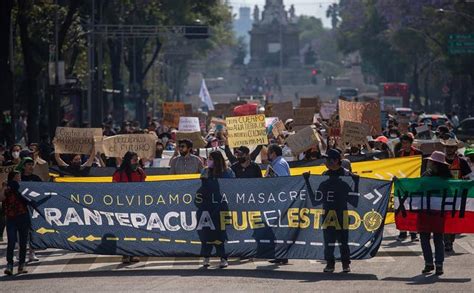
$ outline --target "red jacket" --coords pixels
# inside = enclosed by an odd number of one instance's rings
[[[145,181],[146,177],[146,175],[144,171],[140,168],[139,167],[136,171],[132,171],[130,175],[130,181],[125,171],[121,171],[117,170],[113,175],[113,182],[141,182]]]

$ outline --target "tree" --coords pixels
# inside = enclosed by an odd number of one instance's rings
[[[329,5],[327,10],[326,12],[326,16],[327,18],[331,18],[331,25],[333,30],[336,29],[337,26],[339,22],[339,5],[336,3],[332,3],[334,4]]]

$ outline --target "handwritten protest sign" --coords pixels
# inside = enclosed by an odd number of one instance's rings
[[[348,121],[345,121],[342,130],[342,141],[344,146],[347,142],[348,143],[354,146],[368,144],[367,136],[369,135],[370,130],[368,125],[360,123]]]
[[[192,104],[184,104],[185,113],[184,114],[188,116],[191,116],[193,112]]]
[[[318,112],[320,111],[321,104],[320,99],[319,97],[315,97],[307,98],[302,97],[301,99],[300,97],[300,108],[315,108],[315,111]]]
[[[378,101],[360,102],[355,102],[347,101],[340,99],[338,104],[339,108],[339,118],[341,127],[343,126],[345,121],[358,122],[358,123],[367,124],[370,128],[370,135],[380,135],[381,130],[380,104]]]
[[[283,122],[280,119],[273,124],[272,125],[272,132],[275,137],[278,137],[279,135],[283,135],[283,131],[285,131],[285,127]]]
[[[193,143],[193,148],[202,148],[206,146],[207,144],[207,142],[202,138],[201,133],[200,131],[191,132],[187,132],[180,131],[176,132],[176,137],[177,141],[184,139],[188,139],[192,141]]]
[[[179,122],[179,128],[178,126],[179,131],[192,132],[199,132],[200,130],[200,122],[198,117],[180,117]]]
[[[77,128],[61,127],[57,127],[54,140],[55,152],[59,154],[90,154],[94,146],[94,137],[102,137],[102,128]]]
[[[429,155],[434,151],[444,151],[444,147],[439,139],[435,140],[429,140],[415,139],[413,143],[413,146],[419,149],[420,149],[424,156],[425,155]]]
[[[8,177],[8,174],[12,171],[18,166],[16,165],[11,165],[9,166],[0,166],[0,185],[2,181],[3,182],[6,182]]]
[[[267,116],[280,117],[278,118],[284,122],[288,119],[293,118],[293,105],[291,101],[290,102],[276,103],[272,103],[267,105],[268,109],[268,111],[266,111]]]
[[[320,112],[322,119],[327,120],[329,120],[333,114],[334,113],[337,111],[337,106],[336,104],[326,103],[322,103],[321,107]]]
[[[290,136],[286,139],[286,142],[292,151],[292,153],[296,155],[309,149],[314,145],[319,143],[319,137],[315,130],[312,126],[308,126],[303,129],[299,131],[295,134]]]
[[[156,144],[157,139],[156,135],[152,134],[126,134],[124,135],[117,135],[109,137],[104,138],[101,144],[102,150],[105,155],[109,157],[118,157],[122,158],[127,151],[136,152],[140,158],[151,158],[155,156]],[[98,144],[96,144],[96,148],[98,148]]]
[[[254,115],[234,117],[230,117],[226,118],[226,122],[228,133],[228,141],[230,147],[251,146],[263,144],[267,144],[268,142],[265,125],[265,115],[260,114],[258,115]]]
[[[163,118],[162,123],[167,126],[169,127],[173,127],[177,128],[179,125],[179,119],[180,117],[185,115],[185,104],[181,102],[166,102],[162,104],[163,114]]]
[[[294,125],[309,125],[313,123],[314,112],[315,113],[316,112],[316,108],[312,107],[307,107],[309,108],[295,108],[294,111]]]

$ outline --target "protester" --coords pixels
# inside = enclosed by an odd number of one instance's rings
[[[11,146],[9,154],[6,155],[4,165],[6,166],[15,165],[19,164],[21,160],[20,155],[21,149],[22,151],[22,146],[18,144],[15,144]]]
[[[33,159],[29,157],[24,157],[16,169],[17,171],[21,172],[21,181],[26,182],[42,182],[41,178],[34,174],[33,175],[35,163]],[[31,233],[28,233],[28,237],[30,241],[28,241],[29,245],[29,262],[34,262],[39,260],[36,256],[34,249],[31,248]]]
[[[449,165],[449,169],[451,173],[451,177],[455,179],[468,179],[468,174],[472,172],[467,161],[459,155],[457,153],[459,142],[457,139],[449,138],[451,139],[440,141],[444,147],[446,156],[446,161]],[[445,251],[450,253],[454,253],[453,246],[455,239],[455,234],[444,234],[444,243]]]
[[[237,178],[262,178],[262,172],[258,164],[252,161],[249,148],[245,146],[241,146],[235,150],[237,161],[231,167]]]
[[[286,160],[282,156],[282,149],[279,145],[275,144],[271,144],[268,146],[267,157],[270,164],[267,170],[265,177],[275,177],[290,176],[290,169],[288,164]]]
[[[63,167],[67,172],[75,176],[83,176],[87,173],[94,162],[95,158],[95,148],[93,147],[91,152],[86,162],[82,164],[82,158],[80,154],[74,154],[71,159],[69,163],[64,162],[59,153],[54,153],[56,162],[59,167]]]
[[[129,151],[129,152],[125,153],[120,166],[113,174],[113,182],[144,182],[146,178],[146,173],[138,166],[139,159],[137,154]],[[139,262],[139,258],[135,256],[122,256],[122,263],[126,264],[132,262]]]
[[[229,178],[235,178],[235,174],[231,169],[227,167],[223,156],[220,151],[212,151],[209,155],[206,168],[202,170],[201,174],[201,178],[206,179]],[[219,267],[224,268],[228,266],[228,263],[223,243],[219,244],[214,244],[212,245],[203,243],[202,245],[201,254],[205,256],[204,258],[203,267],[209,267],[210,263],[210,259],[208,255],[210,255],[213,246],[215,246],[217,255],[220,257],[220,262]]]
[[[286,160],[282,156],[282,149],[279,145],[275,144],[270,144],[268,147],[268,151],[267,155],[269,163],[271,164],[267,167],[267,171],[265,177],[279,177],[290,176],[290,169],[288,164]],[[288,259],[274,259],[269,261],[270,263],[279,264],[288,264]]]
[[[193,146],[193,142],[188,139],[183,139],[178,141],[179,156],[173,158],[170,162],[170,174],[192,174],[201,173],[203,169],[203,165],[202,161],[199,157],[194,155],[191,153]]]
[[[13,258],[15,245],[17,241],[17,235],[19,242],[19,255],[18,274],[28,273],[24,268],[25,264],[27,240],[30,227],[30,218],[27,207],[27,202],[21,195],[19,191],[19,183],[21,180],[21,174],[17,171],[13,171],[8,174],[7,188],[0,195],[0,200],[4,206],[6,218],[7,236],[8,240],[6,257],[7,261],[7,266],[4,272],[7,275],[12,275],[14,262]]]
[[[425,274],[431,272],[436,268],[436,275],[443,275],[444,250],[443,234],[441,233],[420,232],[421,246],[425,263],[425,266],[421,273]],[[426,160],[428,161],[427,165],[427,169],[422,176],[427,177],[439,177],[445,179],[452,178],[449,168],[449,165],[446,161],[445,154],[439,151],[434,151]],[[435,264],[433,264],[433,255],[430,242],[431,234],[433,234],[433,240],[435,248]]]
[[[350,266],[350,252],[348,244],[348,231],[332,229],[326,229],[324,232],[325,243],[324,250],[324,256],[327,263],[323,271],[327,273],[334,273],[335,267],[334,247],[327,242],[334,243],[337,241],[339,244],[342,265],[344,274],[351,271]],[[322,174],[325,176],[333,177],[346,176],[356,176],[348,170],[342,167],[342,157],[340,152],[335,149],[329,149],[324,156],[326,158],[325,165],[329,169]],[[335,202],[341,203],[346,201],[344,199],[338,198]],[[341,206],[335,206],[336,210],[341,210]],[[335,197],[339,196],[336,193]]]

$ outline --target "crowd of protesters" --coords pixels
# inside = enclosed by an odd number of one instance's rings
[[[423,155],[422,151],[414,146],[415,139],[432,140],[439,140],[444,148],[426,156],[428,162],[421,175],[460,179],[472,179],[474,167],[474,149],[467,146],[464,152],[457,151],[461,145],[453,132],[453,126],[460,122],[455,114],[445,123],[434,128],[431,122],[423,124],[428,128],[422,133],[417,133],[420,125],[415,114],[403,131],[397,116],[390,116],[380,135],[368,137],[367,144],[361,145],[347,144],[342,146],[340,139],[329,136],[330,131],[329,121],[318,120],[312,125],[322,140],[301,154],[294,154],[284,140],[295,132],[295,122],[292,118],[284,121],[285,129],[280,135],[274,136],[272,131],[268,131],[269,145],[260,145],[252,149],[244,145],[232,150],[229,146],[225,127],[216,127],[201,130],[207,148],[213,149],[203,157],[190,139],[176,140],[177,129],[161,124],[159,119],[149,117],[143,126],[136,121],[125,121],[118,125],[110,118],[103,123],[103,136],[111,136],[122,134],[155,133],[157,137],[155,157],[149,158],[140,158],[134,153],[129,152],[122,158],[110,158],[93,149],[88,156],[76,154],[66,155],[54,153],[54,141],[45,136],[38,142],[28,142],[24,138],[19,144],[0,145],[0,165],[4,166],[17,165],[16,170],[11,172],[2,188],[1,197],[3,204],[0,227],[0,237],[6,225],[8,238],[7,260],[8,264],[5,274],[11,274],[13,267],[13,250],[17,237],[19,244],[19,273],[25,273],[25,260],[28,238],[29,218],[27,214],[26,203],[19,193],[19,181],[42,181],[39,177],[33,174],[34,165],[46,163],[50,166],[57,166],[76,176],[84,176],[91,167],[113,167],[117,169],[113,176],[113,182],[143,182],[146,177],[146,167],[153,167],[153,159],[163,158],[166,151],[173,153],[169,163],[169,174],[201,174],[201,178],[250,178],[291,176],[288,161],[309,161],[322,159],[328,170],[324,175],[333,176],[352,176],[350,158],[354,156],[365,156],[369,154],[378,154],[377,159]],[[431,250],[429,233],[420,233],[420,239],[413,231],[410,235],[411,241],[420,241],[426,265],[422,272],[427,273],[435,269],[437,274],[443,274],[444,252],[452,253],[456,235],[435,234],[433,238],[435,245],[435,263]],[[333,272],[335,264],[334,255],[334,248],[324,252],[327,263],[324,272]],[[340,246],[344,273],[350,271],[350,259],[346,247]],[[220,267],[225,268],[228,264],[223,248],[216,244],[216,250],[221,258]],[[209,256],[213,246],[203,247],[204,267],[209,266]],[[136,256],[123,256],[123,263],[140,261]],[[397,241],[403,241],[408,237],[407,232],[401,231]],[[288,259],[274,259],[273,264],[288,264]],[[257,157],[260,163],[268,165],[263,175],[260,166],[256,163]],[[30,261],[37,260],[34,251],[30,249]],[[67,121],[63,121],[62,126],[73,126]]]

